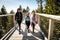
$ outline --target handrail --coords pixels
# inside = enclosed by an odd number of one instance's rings
[[[9,30],[0,40],[4,40],[9,38],[10,35],[14,32],[16,27],[15,26],[14,24],[14,26],[11,30],[10,28],[10,32]],[[13,20],[15,24],[15,22],[14,19],[14,15],[16,14],[6,14],[4,15],[0,15],[0,17],[9,16],[13,16]],[[8,36],[7,37],[7,35],[8,35]]]
[[[10,31],[3,36],[0,40],[8,39],[6,38],[8,34],[10,37],[10,34],[14,31],[16,27],[13,27]]]
[[[6,14],[4,15],[0,15],[0,17],[7,16],[11,16],[16,14]]]
[[[56,15],[50,15],[50,14],[42,14],[42,13],[36,13],[36,15],[45,17],[49,19],[49,32],[48,35],[49,37],[48,37],[48,40],[50,40],[50,36],[53,30],[52,29],[53,29],[54,23],[53,20],[60,20],[60,16],[56,16]],[[14,14],[6,14],[6,15],[0,15],[1,18],[2,16],[9,16],[9,15],[14,15]],[[9,34],[14,28],[11,29],[6,35]],[[5,35],[1,40],[6,37]],[[42,32],[43,35],[45,34]],[[54,19],[52,20],[52,19]],[[40,21],[39,22],[40,22]]]
[[[59,20],[60,22],[60,16],[47,14],[40,13],[36,13],[36,14],[38,18],[38,24],[40,25],[41,20],[40,20],[42,15],[42,17],[45,17],[49,19],[49,24],[48,33],[48,37],[49,38],[43,37],[47,39],[44,40],[50,40],[50,39],[53,34],[54,26],[54,22],[55,20]],[[44,32],[42,31],[43,36],[45,36]]]
[[[60,20],[60,16],[55,15],[45,14],[39,13],[41,14],[37,13],[35,14],[46,17],[52,19],[56,20]]]

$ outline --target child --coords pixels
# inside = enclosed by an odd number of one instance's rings
[[[27,29],[29,33],[29,31],[30,21],[29,13],[28,12],[26,19],[25,20],[25,24],[27,25]]]

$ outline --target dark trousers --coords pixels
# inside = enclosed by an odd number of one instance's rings
[[[21,29],[21,23],[22,21],[21,20],[17,20],[17,22],[19,26],[19,33]]]
[[[27,21],[25,22],[27,26],[27,29],[29,29],[30,23],[30,21]]]
[[[32,21],[33,31],[34,32],[35,25]]]

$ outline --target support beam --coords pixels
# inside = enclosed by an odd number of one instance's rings
[[[40,22],[42,21],[40,21],[41,17],[42,16],[37,15],[37,18],[39,26],[40,26]]]
[[[51,38],[53,34],[54,22],[52,19],[49,19],[49,27],[48,36],[48,40],[50,40],[50,38]]]
[[[13,15],[13,17],[14,27],[16,26],[15,15]]]

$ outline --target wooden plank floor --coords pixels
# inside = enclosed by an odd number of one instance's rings
[[[27,32],[25,22],[24,24],[24,20],[22,24],[21,23],[21,28],[22,30],[20,35],[18,30],[19,30],[18,26],[16,30],[9,39],[10,40],[42,40],[42,39],[39,26],[38,27],[38,23],[35,27],[35,32],[33,34],[32,30],[32,26],[30,24],[30,26],[29,30],[30,28],[29,33]]]

